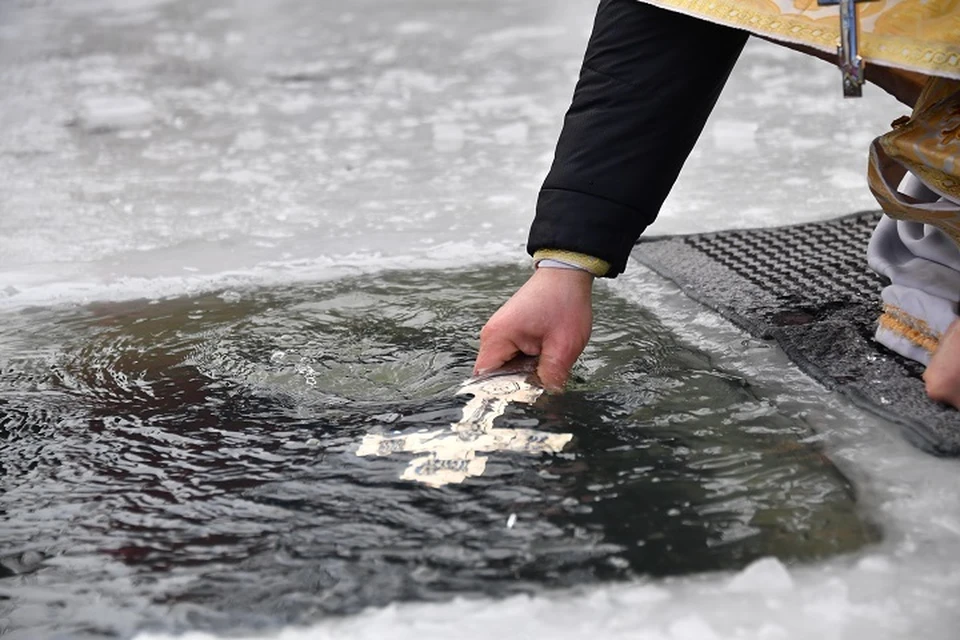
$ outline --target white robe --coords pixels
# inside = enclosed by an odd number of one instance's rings
[[[960,298],[960,250],[948,236],[937,228],[922,223],[896,220],[884,216],[873,233],[867,252],[869,266],[892,282],[882,292],[884,311],[877,328],[876,338],[881,344],[906,357],[927,364],[940,337],[957,317]],[[929,189],[915,176],[908,173],[897,189],[903,194],[925,202],[944,201],[940,196]]]

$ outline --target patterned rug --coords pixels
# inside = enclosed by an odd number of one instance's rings
[[[719,313],[757,338],[775,341],[802,370],[829,389],[843,393],[858,406],[901,425],[908,440],[923,450],[940,455],[960,455],[960,412],[928,399],[921,376],[923,367],[892,352],[872,340],[884,279],[867,268],[865,255],[867,242],[881,213],[868,211],[829,221],[781,227],[689,235],[643,238],[632,253],[635,259],[677,284],[689,296]]]

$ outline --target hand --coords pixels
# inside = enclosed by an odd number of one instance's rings
[[[592,307],[591,298],[594,275],[580,270],[553,268],[539,268],[530,278],[487,322],[480,333],[480,347],[474,370],[475,376],[495,369],[521,353],[539,357],[538,374],[546,389],[553,391],[562,390],[572,366],[588,342],[592,327]]]
[[[954,320],[948,329],[940,339],[939,345],[923,375],[926,385],[927,393],[932,399],[950,404],[956,408],[960,408],[960,320]]]

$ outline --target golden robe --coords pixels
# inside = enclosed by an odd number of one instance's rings
[[[960,79],[960,0],[878,0],[856,4],[860,27],[859,54],[869,63],[948,78]],[[836,53],[839,36],[839,6],[820,7],[815,0],[643,0],[650,4],[720,24],[742,29],[773,40],[807,46],[830,53]]]

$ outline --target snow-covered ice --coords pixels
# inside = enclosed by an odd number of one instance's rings
[[[763,558],[749,565],[733,578],[726,587],[730,592],[763,594],[768,592],[788,591],[793,588],[793,582],[785,566],[775,558]]]
[[[578,69],[593,10],[590,1],[508,0],[438,4],[424,0],[372,1],[368,7],[287,0],[272,3],[172,0],[55,0],[0,5],[0,305],[0,309],[179,294],[253,284],[329,278],[393,268],[424,269],[524,261],[523,240]],[[458,600],[443,604],[399,604],[278,634],[284,639],[329,638],[519,637],[669,639],[954,638],[960,618],[960,468],[955,461],[929,457],[908,446],[890,427],[813,384],[775,352],[751,341],[635,264],[626,276],[606,286],[655,310],[668,325],[715,355],[718,364],[760,379],[784,379],[792,385],[791,403],[817,428],[834,460],[858,483],[866,512],[884,526],[884,542],[859,554],[796,569],[765,558],[736,575],[713,574],[501,600]],[[686,232],[823,219],[875,206],[862,178],[867,143],[906,110],[870,87],[862,101],[843,101],[836,70],[765,43],[752,41],[652,233]]]
[[[78,108],[77,123],[84,131],[93,133],[145,127],[150,124],[156,117],[155,107],[149,101],[136,96],[95,96],[83,99]]]

